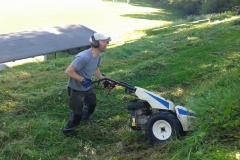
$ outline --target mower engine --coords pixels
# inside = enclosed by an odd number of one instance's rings
[[[152,112],[150,105],[149,106],[148,102],[142,102],[133,101],[129,102],[127,109],[132,111],[131,115],[129,119],[129,126],[134,130],[144,130],[146,129],[146,125],[145,125],[148,120],[149,116],[153,113]]]

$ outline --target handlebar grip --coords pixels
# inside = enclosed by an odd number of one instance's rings
[[[102,81],[107,80],[114,83],[114,85],[119,85],[128,89],[132,91],[133,92],[137,91],[135,90],[137,89],[133,86],[129,84],[124,82],[118,81],[112,79],[106,78],[102,78],[104,79],[100,79],[95,81],[90,82],[93,83],[91,84],[98,83],[98,84]]]

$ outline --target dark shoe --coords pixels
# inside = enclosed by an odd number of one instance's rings
[[[72,137],[72,138],[76,137],[77,133],[76,135],[76,132],[72,132],[68,133],[64,133],[64,135],[67,137]]]
[[[76,137],[76,132],[73,130],[67,130],[63,129],[63,132],[66,137]]]
[[[63,133],[65,134],[74,132],[74,130],[67,130],[63,129]]]
[[[90,118],[83,118],[80,120],[84,121],[88,121],[86,120],[92,121],[96,120],[92,117],[88,117]]]

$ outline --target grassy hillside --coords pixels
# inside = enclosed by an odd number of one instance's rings
[[[62,133],[62,129],[67,120],[69,112],[66,86],[67,78],[64,74],[66,68],[72,60],[73,56],[62,59],[22,65],[0,72],[0,142],[1,154],[0,159],[31,159],[66,160],[89,159],[120,160],[124,159],[141,160],[149,159],[154,160],[164,159],[168,160],[191,160],[214,159],[218,160],[239,159],[240,155],[240,120],[239,116],[240,110],[240,39],[240,20],[238,16],[233,19],[225,19],[226,21],[214,21],[220,23],[205,23],[182,28],[155,31],[151,29],[140,32],[148,35],[138,39],[127,39],[124,44],[111,44],[106,52],[102,55],[103,59],[101,67],[101,71],[108,77],[126,82],[146,89],[156,93],[178,104],[182,105],[195,111],[198,118],[195,125],[195,130],[179,140],[154,145],[150,143],[143,132],[131,131],[126,123],[130,112],[126,109],[128,101],[135,98],[124,93],[124,88],[118,87],[109,94],[104,90],[102,86],[94,85],[98,100],[97,108],[93,116],[98,120],[93,122],[81,122],[76,138],[65,137]],[[212,17],[221,20],[224,15],[216,15]],[[186,23],[189,18],[181,21]]]

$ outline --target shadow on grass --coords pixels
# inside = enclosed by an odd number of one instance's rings
[[[139,14],[126,14],[120,15],[124,17],[139,19],[154,20],[159,20],[172,21],[176,20],[185,16],[182,11],[168,8],[164,8],[161,6],[156,2],[153,1],[155,0],[130,0],[129,4],[127,6],[127,0],[117,0],[113,3],[119,4],[123,4],[123,6],[128,7],[132,10],[136,9],[139,10]],[[114,2],[111,0],[102,0],[105,2]],[[145,8],[148,11],[144,13]]]
[[[139,19],[156,20],[162,20],[169,21],[173,21],[178,19],[184,17],[184,15],[182,11],[178,10],[171,9],[167,8],[164,8],[157,3],[152,0],[131,0],[129,4],[130,6],[143,7],[143,9],[146,8],[158,9],[158,11],[156,12],[143,13],[135,14],[125,14],[121,16],[126,17]]]
[[[125,14],[120,16],[126,17],[140,19],[152,20],[167,21],[173,21],[179,19],[178,15],[177,17],[176,14],[172,14],[171,12],[167,12],[163,10],[164,11],[155,12],[140,14]]]

